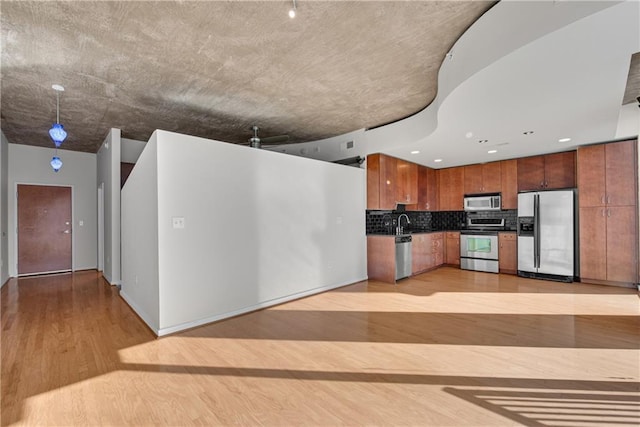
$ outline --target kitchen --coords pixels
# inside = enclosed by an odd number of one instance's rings
[[[381,154],[369,155],[367,161],[367,212],[368,278],[390,283],[443,266],[571,282],[575,281],[629,287],[634,287],[638,282],[637,259],[637,139],[585,146],[572,151],[436,170]],[[552,211],[565,219],[563,223],[548,223]]]

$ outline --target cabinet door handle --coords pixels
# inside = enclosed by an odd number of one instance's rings
[[[541,181],[540,186],[540,188],[544,188],[544,181]]]
[[[605,218],[605,213],[606,209],[603,209],[601,213],[603,218],[604,216]]]
[[[610,196],[607,195],[606,199],[606,203],[608,204],[612,203],[610,201]]]
[[[607,209],[607,217],[611,217],[611,210],[609,209]]]

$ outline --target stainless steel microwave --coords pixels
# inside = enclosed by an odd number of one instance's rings
[[[478,211],[501,210],[501,194],[484,194],[482,195],[465,195],[464,200],[464,211]]]

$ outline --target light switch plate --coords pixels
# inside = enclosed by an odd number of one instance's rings
[[[184,217],[173,217],[172,220],[172,224],[174,229],[184,229],[185,227],[185,221]]]

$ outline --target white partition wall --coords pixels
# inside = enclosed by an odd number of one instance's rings
[[[158,196],[157,173],[157,154],[156,133],[154,133],[139,158],[121,193],[121,234],[122,284],[121,295],[134,309],[143,320],[157,333],[159,328],[159,287],[158,264]]]
[[[128,259],[135,252],[153,253],[155,249],[152,236],[136,234],[137,227],[148,227],[157,220],[157,279],[159,312],[158,325],[149,324],[158,334],[162,335],[270,305],[366,279],[365,194],[365,170],[353,168],[157,130],[133,171],[123,191],[123,293],[133,307],[156,304],[141,289],[142,260]],[[139,208],[152,211],[155,201],[148,198],[138,200],[142,193],[153,189],[151,150],[157,150],[157,218],[151,218],[134,211]],[[153,262],[147,259],[145,268],[153,268]],[[139,287],[135,297],[130,289]]]
[[[101,206],[103,210],[101,218],[104,222],[104,234],[102,254],[104,258],[103,275],[110,284],[115,285],[120,283],[121,267],[120,238],[121,234],[120,225],[121,196],[120,191],[120,167],[121,133],[120,129],[111,128],[97,154],[97,186],[102,188],[104,202]]]

